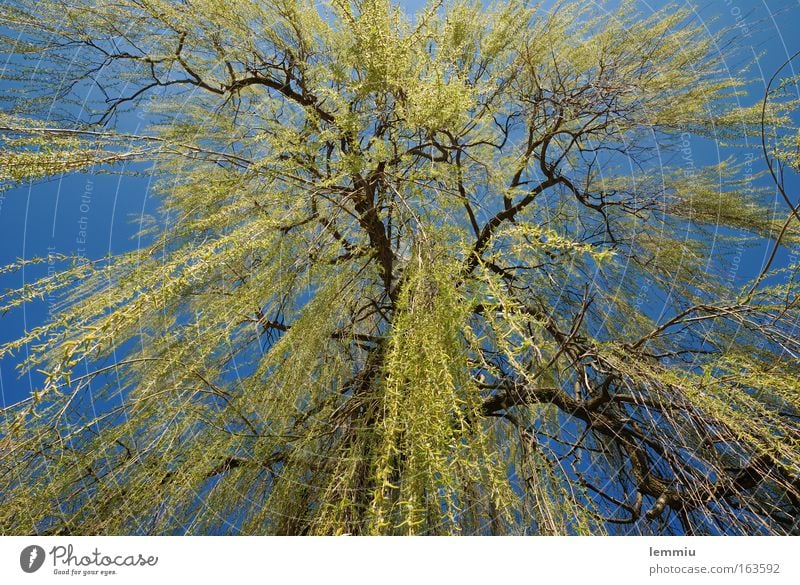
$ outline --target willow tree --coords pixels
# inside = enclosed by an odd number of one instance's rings
[[[22,260],[5,271],[41,261],[61,262],[61,270],[2,296],[2,312],[46,296],[60,298],[56,316],[0,349],[1,356],[20,355],[20,370],[41,373],[42,384],[28,399],[3,410],[0,433],[0,525],[3,533],[554,534],[797,533],[800,510],[800,388],[797,265],[776,260],[752,283],[731,274],[732,255],[754,241],[797,250],[799,219],[770,208],[770,192],[732,157],[705,167],[698,149],[713,142],[729,152],[788,129],[790,100],[742,97],[748,80],[729,76],[710,36],[686,9],[639,14],[632,3],[563,2],[554,9],[511,0],[486,9],[476,1],[433,2],[411,19],[387,0],[91,0],[3,1],[8,84],[18,90],[4,101],[2,177],[4,186],[94,168],[114,173],[130,160],[150,163],[161,205],[137,250],[99,259],[56,257]],[[147,113],[138,134],[123,132],[132,111]]]

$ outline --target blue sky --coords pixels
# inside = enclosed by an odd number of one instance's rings
[[[34,185],[27,185],[0,193],[0,266],[21,258],[45,256],[49,253],[78,254],[94,258],[135,248],[138,244],[134,236],[143,213],[153,212],[155,202],[149,195],[150,177],[145,167],[129,169],[138,172],[138,177],[88,173],[53,179]],[[732,35],[738,48],[735,54],[720,48],[732,74],[738,72],[745,60],[757,58],[757,68],[751,73],[758,79],[752,84],[753,94],[745,99],[749,104],[759,98],[768,77],[788,56],[800,48],[800,40],[795,33],[800,27],[800,0],[705,0],[697,3],[696,14],[712,32],[725,27],[733,27]],[[0,318],[0,343],[14,339],[47,318],[50,303],[46,301],[25,306]],[[27,396],[36,383],[35,378],[19,376],[14,368],[21,356],[0,360],[0,407],[11,404]],[[47,264],[38,268],[0,277],[0,291],[30,282],[47,273]],[[764,259],[766,246],[746,250],[740,261],[742,274],[756,273]],[[711,143],[694,151],[696,163],[716,162],[719,154]],[[658,9],[667,3],[660,0],[637,3],[644,12]],[[399,2],[410,14],[425,3],[418,0]],[[140,120],[133,116],[125,122],[129,129],[136,130]],[[760,151],[754,143],[752,150],[760,164]],[[5,56],[0,56],[1,74]]]

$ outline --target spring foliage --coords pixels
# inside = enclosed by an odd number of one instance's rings
[[[688,10],[673,7],[645,16],[627,1],[616,7],[576,1],[549,8],[511,0],[486,8],[474,0],[433,1],[412,20],[387,0],[37,0],[0,3],[4,50],[13,53],[1,125],[0,186],[95,168],[116,173],[124,161],[151,163],[161,207],[138,250],[94,260],[59,257],[60,271],[0,296],[0,313],[46,297],[59,296],[59,310],[50,321],[0,348],[44,380],[33,396],[2,411],[0,422],[0,532],[8,534],[270,533],[285,534],[786,534],[800,531],[800,389],[797,264],[776,265],[750,283],[730,277],[731,255],[755,241],[796,250],[800,220],[771,208],[770,193],[734,159],[706,167],[690,150],[714,139],[732,149],[757,139],[762,129],[790,127],[788,99],[740,107],[747,81],[727,74],[709,36]],[[137,135],[115,129],[130,109],[148,113]]]

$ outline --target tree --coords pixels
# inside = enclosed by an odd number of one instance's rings
[[[792,101],[778,95],[743,107],[735,100],[748,82],[726,74],[713,42],[687,10],[673,7],[645,16],[625,1],[610,14],[593,2],[564,2],[549,10],[510,0],[487,10],[474,0],[434,1],[412,21],[387,0],[183,0],[3,1],[0,19],[18,32],[4,38],[18,87],[3,115],[2,179],[5,186],[97,166],[114,173],[122,160],[153,163],[162,205],[142,249],[101,259],[57,258],[63,269],[1,297],[4,312],[46,295],[63,295],[57,316],[0,349],[0,357],[31,347],[20,368],[43,373],[41,390],[3,412],[0,446],[0,525],[3,533],[80,534],[179,533],[378,534],[797,534],[800,514],[800,354],[797,262],[774,263],[756,280],[742,283],[731,271],[732,256],[755,238],[795,251],[800,234],[795,216],[775,217],[768,191],[732,159],[705,166],[691,146],[722,142],[731,150],[756,137],[790,130]],[[149,113],[146,130],[126,134],[120,124],[132,107]],[[81,362],[91,365],[88,376],[73,372]],[[22,260],[5,271],[49,259]]]

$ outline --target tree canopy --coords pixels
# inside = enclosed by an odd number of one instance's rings
[[[787,534],[800,532],[800,354],[797,257],[768,264],[757,278],[743,283],[731,268],[736,251],[756,240],[796,252],[800,234],[798,209],[772,210],[772,191],[733,157],[707,165],[697,150],[712,142],[730,150],[762,140],[775,178],[797,161],[791,101],[776,87],[768,99],[745,99],[749,80],[728,72],[712,37],[685,7],[642,14],[633,3],[559,2],[554,8],[510,0],[487,7],[474,0],[433,1],[413,19],[387,0],[2,0],[3,50],[11,55],[1,121],[0,182],[4,187],[95,167],[114,174],[128,161],[150,163],[161,205],[137,250],[97,259],[64,257],[23,259],[3,271],[57,259],[60,270],[0,296],[0,313],[51,294],[60,298],[55,317],[0,348],[0,357],[28,351],[19,368],[42,374],[42,385],[31,397],[2,411],[0,422],[0,531],[7,534]],[[123,122],[131,112],[147,112],[139,132],[126,131]]]

